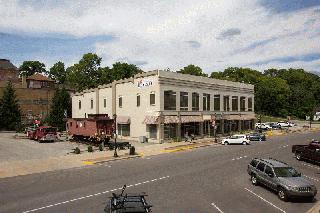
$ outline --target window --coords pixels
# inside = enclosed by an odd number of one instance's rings
[[[106,98],[104,98],[104,108],[106,108]]]
[[[220,95],[214,95],[214,110],[216,111],[220,111]]]
[[[263,172],[264,170],[265,164],[261,162],[260,162],[257,167],[257,169]]]
[[[203,94],[203,111],[210,111],[210,94]]]
[[[155,93],[153,92],[151,93],[150,94],[150,105],[155,105]]]
[[[167,90],[169,91],[164,91],[164,110],[176,110],[176,92],[175,92],[171,90]]]
[[[81,100],[80,99],[78,104],[79,106],[79,111],[81,108]]]
[[[93,99],[91,99],[91,109],[93,109]]]
[[[137,107],[141,106],[140,105],[140,94],[137,94]]]
[[[248,98],[248,111],[252,111],[252,98]]]
[[[199,94],[197,93],[192,93],[192,110],[195,111],[199,111]]]
[[[183,111],[188,111],[188,92],[180,92],[180,110]]]
[[[224,96],[223,99],[223,103],[224,111],[229,111],[230,110],[229,103],[229,96]]]
[[[83,125],[84,129],[86,125],[86,122],[84,122]]]
[[[238,111],[238,96],[232,96],[232,111]]]
[[[240,97],[240,111],[245,111],[245,97]]]
[[[250,164],[251,166],[256,167],[256,166],[258,162],[256,160],[252,160]]]
[[[274,176],[274,174],[271,167],[270,166],[266,166],[265,171],[265,172],[267,175],[271,175]]]
[[[130,124],[118,124],[118,130],[117,130],[119,135],[124,136],[130,136]]]
[[[157,125],[155,124],[151,124],[147,126],[149,126],[149,138],[153,139],[157,139]]]
[[[122,108],[122,96],[120,96],[119,99],[119,108]]]

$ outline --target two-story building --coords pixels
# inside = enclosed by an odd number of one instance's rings
[[[157,70],[135,75],[134,77],[113,82],[110,84],[102,85],[97,88],[77,93],[72,96],[72,118],[84,118],[91,114],[108,114],[110,117],[117,116],[117,134],[122,137],[137,140],[141,136],[146,136],[149,140],[161,142],[165,140],[183,138],[187,133],[202,137],[203,136],[213,136],[215,125],[217,133],[225,133],[233,131],[252,129],[254,125],[255,116],[254,111],[254,85],[228,81],[164,71]]]

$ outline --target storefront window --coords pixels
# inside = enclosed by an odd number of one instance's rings
[[[130,136],[130,124],[118,124],[118,130],[117,128],[118,134],[118,135],[125,136]]]
[[[210,111],[210,94],[203,94],[203,111]]]
[[[164,139],[171,139],[176,138],[176,132],[177,124],[171,123],[173,124],[165,124],[164,127]]]
[[[157,125],[155,124],[151,124],[147,126],[149,126],[149,137],[152,139],[157,139]]]
[[[220,111],[220,95],[214,95],[214,110],[216,111]]]
[[[188,92],[180,92],[180,110],[183,111],[188,111]]]
[[[238,96],[232,96],[232,111],[238,111]]]
[[[195,111],[199,111],[199,94],[197,93],[192,93],[192,110]]]
[[[169,91],[164,91],[164,110],[176,110],[176,92],[175,92],[171,90],[167,90]]]

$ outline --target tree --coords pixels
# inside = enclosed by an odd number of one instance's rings
[[[19,69],[20,69],[20,75],[30,76],[36,73],[45,73],[46,71],[45,66],[46,65],[38,61],[24,61],[22,65],[21,65]]]
[[[52,100],[52,104],[50,113],[48,118],[48,122],[51,126],[58,127],[59,131],[65,130],[65,118],[71,116],[71,100],[70,95],[66,89],[62,88],[63,89],[57,89]],[[66,112],[67,114],[64,113]]]
[[[134,75],[143,72],[137,66],[133,64],[130,64],[118,62],[114,64],[113,65],[111,71],[112,75],[111,75],[113,79],[111,80],[118,80],[133,77]]]
[[[215,78],[220,79],[233,81],[246,83],[255,84],[260,81],[260,80],[262,77],[263,76],[261,72],[247,68],[230,67],[226,69],[225,68],[224,72],[212,72],[210,76],[211,78]]]
[[[17,130],[19,126],[21,123],[21,114],[19,105],[17,100],[16,97],[15,91],[13,87],[11,82],[9,81],[4,91],[3,96],[0,100],[0,127],[1,129],[12,130]]]
[[[198,66],[196,66],[191,64],[187,66],[182,69],[181,68],[178,72],[177,70],[177,73],[187,74],[199,76],[203,76],[207,77],[207,74],[205,73],[203,73],[202,69]]]
[[[67,73],[66,72],[64,63],[59,61],[52,66],[47,74],[48,74],[48,77],[60,84],[64,84],[66,80]]]

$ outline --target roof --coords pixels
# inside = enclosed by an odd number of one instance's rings
[[[279,160],[268,158],[270,159],[258,159],[262,161],[270,164],[274,167],[288,167],[288,164],[284,163],[285,162],[277,161]]]
[[[43,75],[38,73],[36,73],[32,75],[27,77],[27,80],[31,80],[42,81],[49,81],[54,82],[54,80],[50,79]]]
[[[5,59],[0,59],[0,69],[7,69],[18,70],[16,66],[13,65],[10,61],[11,60]]]

